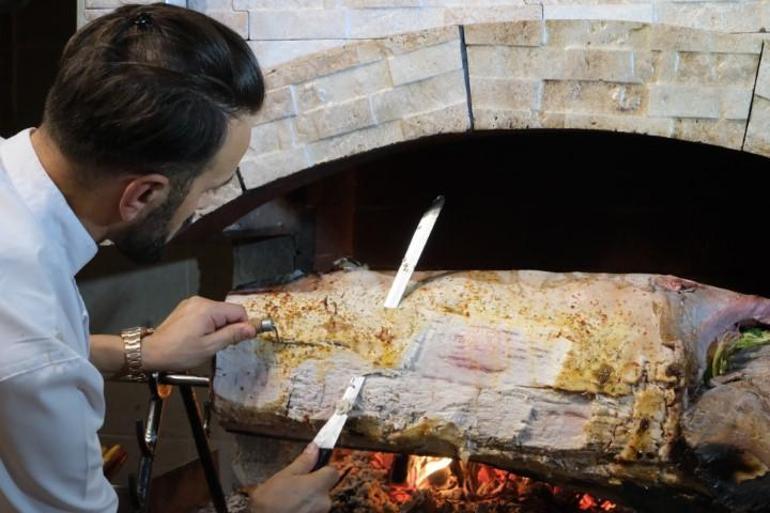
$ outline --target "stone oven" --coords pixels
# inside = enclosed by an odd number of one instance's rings
[[[267,103],[254,121],[251,146],[235,181],[210,196],[197,221],[181,237],[193,242],[223,231],[240,245],[281,235],[293,238],[285,273],[238,285],[242,294],[275,289],[301,276],[361,264],[376,272],[396,269],[419,215],[437,193],[446,195],[447,207],[422,260],[421,269],[440,271],[535,269],[543,271],[670,274],[750,294],[770,296],[770,278],[764,272],[765,168],[770,151],[770,78],[764,36],[770,2],[606,2],[587,0],[498,1],[374,0],[283,2],[264,0],[190,1],[188,6],[208,12],[239,30],[266,61]],[[349,432],[342,444],[358,450],[338,453],[337,459],[366,491],[342,484],[337,496],[339,511],[628,511],[763,511],[769,457],[728,447],[716,456],[729,476],[704,476],[693,454],[685,454],[680,427],[666,424],[672,409],[688,406],[687,393],[695,393],[688,369],[668,364],[666,375],[678,397],[662,399],[662,418],[640,413],[643,400],[657,401],[650,389],[633,389],[625,399],[605,387],[615,369],[594,372],[592,386],[569,391],[578,395],[574,417],[598,409],[633,420],[636,444],[653,423],[672,436],[665,445],[633,455],[636,471],[625,471],[626,455],[569,479],[569,467],[581,460],[561,446],[541,457],[523,437],[514,442],[529,452],[527,458],[470,457],[442,443],[397,443],[376,445],[374,431]],[[238,433],[236,472],[244,482],[258,481],[286,464],[330,412],[336,381],[285,372],[284,380],[330,386],[302,404],[304,419],[285,402],[287,421],[283,430],[260,417],[266,401],[254,399],[271,368],[259,368],[253,352],[268,343],[254,340],[219,356],[214,384],[215,405],[226,427]],[[683,294],[696,288],[688,281],[654,282],[669,293]],[[764,302],[733,323],[765,324]],[[551,410],[532,407],[526,421],[558,432],[560,427],[534,421]],[[86,18],[116,3],[86,1]],[[549,395],[549,409],[570,408]],[[672,361],[688,351],[672,344]],[[507,473],[511,468],[548,484]],[[525,280],[548,281],[535,272]],[[425,439],[447,440],[425,431]]]

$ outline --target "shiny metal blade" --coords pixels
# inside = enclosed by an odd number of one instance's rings
[[[438,196],[433,202],[430,207],[423,215],[414,233],[398,272],[393,282],[384,304],[385,308],[397,308],[401,301],[410,279],[416,267],[421,255],[438,217],[444,205],[445,201],[444,196]]]
[[[350,383],[346,389],[341,400],[337,404],[335,412],[319,431],[314,439],[314,443],[319,447],[323,449],[330,449],[335,446],[348,417],[348,414],[355,403],[365,380],[364,376],[357,376],[352,378]]]

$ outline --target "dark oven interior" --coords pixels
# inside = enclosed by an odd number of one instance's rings
[[[302,172],[284,183],[285,193],[242,218],[229,232],[239,246],[288,236],[294,249],[286,249],[296,268],[306,271],[326,271],[341,257],[351,257],[375,269],[396,269],[420,216],[438,193],[448,199],[419,264],[422,269],[532,269],[556,271],[671,274],[747,293],[770,295],[770,275],[764,272],[765,203],[763,199],[767,173],[764,158],[720,148],[653,137],[597,132],[528,131],[441,137]],[[245,204],[265,201],[248,192],[240,201]],[[270,276],[255,276],[241,275],[240,284],[255,279],[270,280]]]

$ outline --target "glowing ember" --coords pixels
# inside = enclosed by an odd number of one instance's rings
[[[632,509],[586,494],[524,477],[483,464],[441,458],[336,449],[332,461],[344,477],[332,491],[332,513],[614,513],[636,513]],[[227,509],[233,513],[247,513],[249,506],[246,496],[242,494],[242,500],[237,507]],[[213,506],[197,513],[214,513]]]
[[[482,511],[489,513],[634,513],[633,510],[590,495],[551,485],[476,462],[465,462],[448,458],[356,451],[336,450],[334,463],[346,476],[334,491],[334,513],[475,513]]]
[[[596,498],[588,494],[584,494],[580,497],[579,506],[580,510],[596,510],[597,508],[603,511],[607,511],[607,512],[615,510],[617,506],[616,504],[612,502],[607,500],[599,502]]]
[[[579,501],[579,505],[580,509],[584,510],[588,510],[597,506],[596,500],[591,496],[587,494],[584,494]]]
[[[387,470],[391,468],[395,459],[395,455],[391,453],[376,452],[372,454],[372,464],[375,468],[380,469]]]

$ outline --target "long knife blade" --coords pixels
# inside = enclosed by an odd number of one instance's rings
[[[353,407],[359,395],[365,380],[365,376],[355,376],[351,380],[343,395],[342,399],[338,403],[334,413],[319,431],[313,441],[320,448],[319,458],[313,470],[316,470],[324,466],[329,462],[333,448],[334,448],[347,420],[349,412]]]
[[[384,304],[385,308],[397,308],[401,301],[410,279],[420,258],[422,252],[432,231],[436,221],[445,203],[445,198],[439,195],[432,203],[430,207],[423,215],[414,233],[398,272],[392,284]]]

